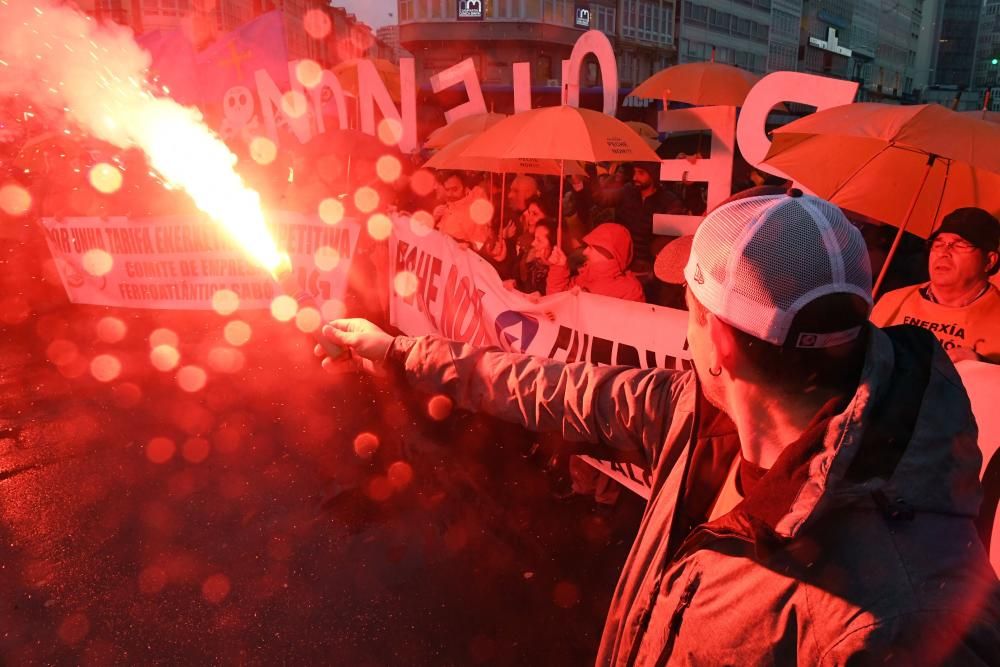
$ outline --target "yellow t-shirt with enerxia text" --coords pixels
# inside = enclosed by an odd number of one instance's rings
[[[992,283],[986,293],[971,304],[964,307],[951,307],[935,303],[924,297],[927,283],[893,290],[884,295],[877,303],[871,314],[871,322],[880,327],[902,324],[909,324],[928,329],[936,336],[946,350],[959,346],[971,349],[989,362],[1000,364],[1000,291]]]

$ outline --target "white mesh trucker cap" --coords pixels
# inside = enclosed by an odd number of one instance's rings
[[[749,197],[724,204],[708,214],[697,230],[684,274],[689,289],[705,308],[730,325],[752,336],[776,345],[784,345],[794,318],[800,309],[819,297],[836,293],[855,294],[872,306],[872,278],[869,257],[861,233],[846,218],[838,207],[822,199],[792,190],[785,194]],[[799,333],[793,346],[804,348],[825,348],[845,343],[858,336],[861,326],[842,331],[827,333]]]

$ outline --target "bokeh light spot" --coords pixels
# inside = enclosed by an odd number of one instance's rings
[[[224,328],[224,338],[230,345],[237,346],[243,345],[250,340],[252,333],[252,329],[249,324],[241,320],[234,320],[227,323]]]
[[[185,460],[191,463],[201,463],[208,457],[210,450],[210,445],[207,439],[196,437],[192,437],[185,441],[182,446],[182,455]]]
[[[321,307],[321,314],[324,321],[329,321],[339,319],[345,316],[346,312],[346,305],[341,301],[337,299],[331,299],[324,302]]]
[[[63,366],[71,364],[78,358],[79,354],[76,344],[71,341],[64,339],[56,339],[49,344],[46,349],[46,355],[49,360],[57,366]]]
[[[435,191],[436,185],[436,180],[434,175],[429,169],[421,168],[414,173],[410,179],[410,189],[417,195],[423,197],[428,196]]]
[[[207,381],[207,373],[201,367],[193,365],[188,365],[179,369],[176,378],[178,386],[183,390],[190,393],[197,392],[204,388]]]
[[[376,173],[381,180],[387,183],[392,183],[399,179],[402,172],[402,165],[400,161],[397,157],[390,155],[382,155],[376,162]]]
[[[85,271],[94,276],[103,276],[110,272],[113,266],[113,256],[104,250],[97,248],[92,248],[84,253],[82,257],[82,264]]]
[[[219,604],[228,596],[231,590],[231,586],[229,578],[223,574],[216,574],[210,576],[204,580],[201,590],[203,599],[212,604]]]
[[[123,408],[129,408],[137,406],[142,398],[142,390],[137,384],[130,382],[124,382],[115,386],[112,391],[113,400],[118,407]]]
[[[149,337],[150,347],[154,348],[160,345],[168,345],[175,348],[179,347],[179,336],[173,331],[166,328],[158,328],[151,332]]]
[[[257,136],[252,139],[249,144],[250,157],[257,163],[261,165],[269,165],[274,161],[277,155],[277,146],[270,138],[262,136]]]
[[[483,225],[491,224],[494,212],[494,208],[491,202],[484,198],[477,198],[471,204],[469,208],[469,214],[471,218],[476,224]]]
[[[381,142],[388,146],[394,146],[398,145],[402,137],[403,128],[401,122],[395,119],[389,118],[384,118],[379,123],[377,127],[377,135]]]
[[[306,33],[315,40],[323,40],[330,34],[332,27],[331,20],[325,11],[318,9],[311,9],[305,12],[303,19],[303,27]]]
[[[338,200],[334,198],[324,198],[320,203],[318,209],[318,213],[321,220],[328,225],[336,225],[343,219],[344,213],[344,205]]]
[[[404,461],[396,461],[390,465],[387,471],[387,476],[394,489],[399,490],[405,489],[412,482],[414,474],[412,466]]]
[[[281,98],[281,106],[282,110],[289,118],[296,119],[301,117],[306,113],[307,107],[307,101],[305,96],[299,91],[292,90],[284,93]]]
[[[362,432],[355,437],[353,445],[356,455],[361,458],[368,459],[372,457],[379,447],[379,441],[376,435],[370,432]]]
[[[173,440],[162,436],[158,436],[151,439],[147,444],[145,452],[148,460],[156,464],[163,464],[170,460],[174,455],[176,451],[176,446]]]
[[[116,192],[121,188],[122,182],[122,175],[120,170],[114,166],[107,163],[101,162],[93,166],[89,172],[89,182],[94,189],[105,194],[110,194]]]
[[[166,344],[162,344],[153,348],[150,353],[150,359],[153,366],[158,370],[164,372],[170,371],[177,367],[180,360],[180,355],[177,348]]]
[[[14,183],[9,183],[0,187],[0,208],[5,214],[15,217],[23,215],[30,210],[32,203],[32,198],[30,193],[26,188]]]
[[[277,320],[283,322],[287,322],[294,318],[298,310],[298,305],[296,301],[293,297],[286,295],[279,295],[272,300],[270,308],[272,316]]]
[[[373,215],[368,219],[366,227],[369,235],[376,241],[382,241],[388,239],[392,231],[392,223],[390,219],[386,214],[378,213]]]
[[[101,354],[92,359],[90,365],[90,371],[94,378],[101,382],[110,382],[116,379],[121,373],[122,369],[122,365],[120,361],[116,356],[109,354]]]
[[[138,576],[138,586],[141,593],[148,595],[156,594],[165,588],[168,581],[168,577],[167,573],[163,568],[155,566],[150,566],[143,569]]]
[[[296,327],[304,333],[312,333],[318,330],[322,323],[320,312],[316,308],[308,307],[304,307],[295,316]]]
[[[127,333],[127,326],[121,319],[111,316],[107,316],[100,319],[96,325],[96,333],[99,340],[106,343],[117,343],[124,339]]]
[[[447,396],[439,394],[432,397],[428,402],[428,413],[431,418],[438,421],[442,421],[447,418],[451,414],[453,407],[453,401]]]
[[[239,350],[223,346],[216,346],[211,349],[208,356],[208,365],[214,370],[219,372],[232,374],[241,371],[245,363],[245,355]]]
[[[363,213],[369,213],[375,210],[379,204],[379,197],[378,193],[373,187],[366,186],[359,187],[354,196],[355,206]]]
[[[225,289],[215,291],[212,297],[212,307],[217,313],[224,316],[229,315],[236,311],[239,307],[240,301],[238,294],[230,289]]]
[[[316,61],[309,59],[303,59],[298,62],[295,67],[295,74],[298,81],[306,88],[313,88],[320,84],[322,77],[322,68]]]
[[[391,497],[393,490],[393,486],[387,477],[379,475],[374,477],[369,480],[365,488],[366,495],[372,500],[378,502],[383,502],[387,500]]]
[[[58,635],[61,641],[70,645],[75,645],[82,641],[90,632],[90,623],[88,617],[83,613],[78,612],[70,615],[61,622],[58,629]]]
[[[556,584],[553,591],[553,601],[557,607],[568,609],[578,604],[581,598],[581,593],[579,587],[574,583],[567,581],[561,581]]]
[[[427,236],[434,228],[434,220],[432,214],[424,210],[418,210],[410,217],[410,228],[412,232],[418,236]]]
[[[340,253],[335,249],[328,246],[321,246],[314,252],[314,262],[317,268],[323,271],[332,271],[337,267],[340,261]]]
[[[417,277],[413,272],[404,270],[397,273],[393,281],[394,289],[397,295],[404,299],[410,299],[415,293],[418,286],[418,281]]]

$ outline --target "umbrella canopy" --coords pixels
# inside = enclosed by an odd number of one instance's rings
[[[659,134],[657,130],[648,124],[640,121],[625,121],[625,123],[644,139],[651,149],[656,150],[663,144],[659,138]]]
[[[470,134],[458,138],[441,149],[425,162],[424,166],[439,169],[451,169],[500,173],[520,173],[554,175],[559,175],[562,166],[558,160],[529,158],[500,158],[469,156],[464,154],[469,145],[478,135]],[[584,171],[576,161],[565,163],[564,173],[568,175],[586,175]]]
[[[670,100],[700,106],[718,105],[727,106],[741,106],[750,90],[759,80],[759,76],[741,68],[714,62],[699,62],[672,66],[658,72],[637,86],[627,97]]]
[[[615,161],[659,161],[659,157],[635,131],[621,121],[604,113],[564,105],[531,110],[514,115],[499,122],[475,138],[465,151],[465,155],[498,158],[527,158],[590,162]]]
[[[776,167],[819,195],[843,207],[900,228],[876,287],[877,291],[904,229],[926,239],[946,214],[960,207],[977,206],[997,215],[1000,211],[1000,125],[951,111],[940,105],[905,106],[867,103],[843,105],[815,113],[773,131],[774,141],[763,164]]]
[[[978,206],[995,214],[1000,212],[1000,126],[935,105],[906,106],[864,103],[840,106],[815,113],[773,131],[773,143],[764,163],[781,170],[816,193],[840,206],[907,230],[925,238],[935,229],[944,215],[961,206]],[[907,203],[916,200],[912,212],[907,215]]]
[[[960,112],[962,115],[994,123],[1000,123],[1000,112],[983,110],[976,110],[972,111],[966,111]]]
[[[442,148],[456,140],[470,134],[477,134],[491,127],[501,120],[507,118],[507,114],[495,113],[486,113],[467,116],[435,130],[431,133],[424,144],[425,148]]]
[[[401,99],[401,89],[399,67],[384,59],[349,59],[334,66],[331,71],[337,78],[346,94],[357,97],[359,93],[358,68],[360,61],[368,60],[374,64],[377,73],[384,83],[393,101],[399,103]]]

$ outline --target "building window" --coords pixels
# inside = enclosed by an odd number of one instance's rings
[[[622,36],[631,39],[651,42],[659,44],[668,44],[672,42],[672,5],[661,5],[660,1],[642,0],[623,0]]]
[[[602,5],[591,6],[592,28],[599,30],[611,36],[616,35],[616,8]]]

